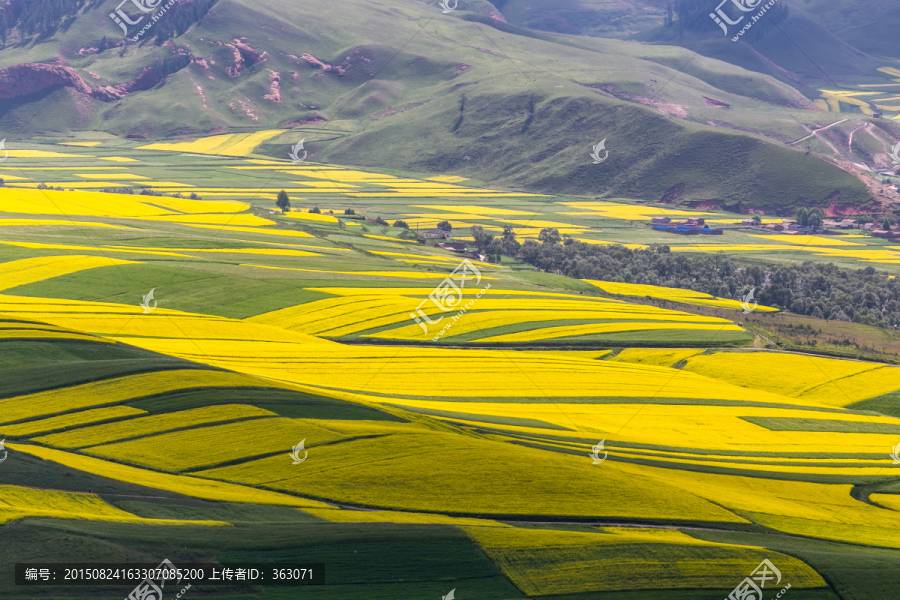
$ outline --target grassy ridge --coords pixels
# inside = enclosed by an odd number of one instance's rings
[[[870,199],[862,184],[850,174],[781,146],[782,141],[806,135],[799,122],[819,122],[800,93],[777,80],[711,59],[693,59],[685,49],[536,33],[503,24],[478,12],[441,15],[435,6],[407,0],[386,12],[359,0],[341,6],[274,1],[263,6],[232,0],[222,0],[177,44],[202,62],[171,72],[160,86],[130,94],[121,101],[128,109],[109,113],[102,102],[76,118],[69,90],[47,90],[31,98],[6,100],[0,124],[23,122],[52,131],[93,130],[155,138],[204,134],[220,127],[236,133],[308,124],[259,148],[262,153],[284,159],[291,144],[304,137],[315,160],[437,173],[452,171],[510,187],[588,195],[615,193],[656,200],[672,186],[687,183],[684,200],[714,199],[771,211],[798,203],[822,205],[837,190],[839,206],[864,206]],[[173,62],[169,47],[129,46],[124,49],[68,56],[76,69],[88,69],[104,83],[120,84],[147,68],[158,70]],[[0,52],[0,65],[37,62],[70,46],[81,47],[102,36],[89,10],[64,30],[31,46],[9,47]],[[234,65],[234,49],[221,45],[243,36],[256,53],[267,52],[265,64]],[[612,159],[599,168],[590,164],[589,147],[607,137]],[[298,51],[334,67],[324,72],[311,61],[295,58]],[[704,96],[729,104],[729,111],[709,107]],[[235,101],[234,91],[248,109],[219,109]],[[271,37],[263,32],[281,26],[287,35]],[[278,95],[273,93],[272,71],[279,77]]]

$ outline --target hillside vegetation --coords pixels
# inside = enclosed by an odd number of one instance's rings
[[[150,139],[279,128],[292,131],[267,141],[258,151],[281,159],[300,138],[316,160],[439,173],[451,171],[516,189],[595,196],[617,195],[658,201],[672,188],[683,189],[677,202],[715,201],[732,210],[790,211],[798,205],[834,206],[841,211],[869,211],[873,206],[870,192],[855,175],[784,143],[802,138],[822,123],[822,113],[801,93],[783,82],[678,48],[535,32],[506,24],[485,2],[445,15],[429,4],[408,0],[388,6],[353,0],[337,5],[314,6],[279,0],[253,4],[237,0],[221,0],[212,5],[196,0],[137,42],[115,39],[122,33],[110,19],[106,29],[95,26],[100,12],[89,4],[59,27],[0,51],[0,65],[22,85],[0,86],[0,124],[19,135],[36,134],[53,137],[75,130],[101,130],[120,137]],[[611,157],[603,166],[593,165],[588,153],[604,138]],[[187,31],[159,46],[164,37],[178,34],[197,18]]]

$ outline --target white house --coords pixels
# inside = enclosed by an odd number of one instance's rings
[[[423,235],[425,239],[451,239],[451,232],[440,229],[433,229],[431,230],[425,231]]]

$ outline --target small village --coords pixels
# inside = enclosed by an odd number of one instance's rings
[[[695,217],[680,221],[672,221],[670,217],[661,216],[652,218],[650,225],[652,230],[679,235],[723,235],[725,230],[749,229],[788,235],[837,235],[848,234],[850,229],[865,232],[874,237],[890,240],[900,240],[900,225],[887,218],[881,222],[864,222],[872,220],[866,218],[831,220],[818,218],[809,220],[804,224],[798,219],[787,219],[779,223],[763,223],[760,217],[744,219],[734,224],[723,224],[713,228],[702,218]]]

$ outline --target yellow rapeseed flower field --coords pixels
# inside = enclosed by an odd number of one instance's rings
[[[621,283],[604,281],[583,280],[611,294],[642,297],[648,297],[670,301],[697,305],[739,310],[743,309],[741,303],[735,300],[719,298],[700,292],[675,288],[670,288],[650,285]],[[762,312],[776,311],[777,309],[764,306],[757,306],[755,310]]]
[[[740,523],[745,520],[711,503],[662,485],[647,495],[644,482],[623,474],[615,464],[604,465],[603,469],[591,469],[589,457],[574,457],[501,442],[443,432],[406,423],[407,433],[396,433],[375,439],[358,439],[317,447],[308,443],[309,457],[301,469],[291,470],[289,456],[281,455],[194,473],[198,476],[258,486],[368,507],[439,513],[449,515],[539,515],[697,520]],[[594,499],[598,501],[572,502],[572,498]],[[602,501],[597,500],[597,489],[604,489]]]
[[[8,262],[0,263],[0,291],[39,281],[88,269],[115,265],[138,264],[131,261],[115,259],[99,256],[73,255],[65,255],[22,259]]]
[[[75,221],[56,219],[22,219],[0,218],[0,226],[58,226],[81,227],[90,227],[128,230],[133,228],[121,225],[116,225],[98,222]]]
[[[138,200],[141,196],[84,191],[68,192],[53,190],[40,190],[5,187],[0,187],[0,212],[23,214],[58,215],[68,217],[80,216],[124,218],[141,218],[173,213],[169,211]]]
[[[595,334],[603,334],[640,331],[675,330],[710,331],[709,339],[713,342],[716,333],[729,332],[739,332],[744,330],[739,326],[734,324],[659,323],[597,323],[591,324],[552,327],[522,332],[498,335],[483,338],[478,341],[496,343],[512,343],[574,337]]]
[[[292,219],[302,220],[325,223],[337,223],[338,219],[333,216],[313,213],[293,212],[294,211],[283,214],[283,216]]]
[[[161,150],[166,151],[241,157],[249,155],[256,146],[269,139],[285,132],[285,130],[278,129],[260,131],[248,134],[227,134],[201,138],[190,142],[172,143],[158,143],[136,147],[140,150]]]
[[[72,333],[61,331],[52,331],[18,328],[20,329],[9,328],[4,328],[0,330],[0,338],[5,340],[14,339],[24,340],[22,339],[35,340],[43,339],[62,340],[103,341],[104,340],[87,335]]]
[[[362,288],[366,295],[356,295],[353,288],[342,288],[334,291],[344,297],[324,299],[256,316],[251,321],[312,334],[323,334],[334,337],[392,324],[402,324],[402,328],[380,335],[386,337],[420,339],[423,331],[410,320],[409,314],[421,301],[414,296],[427,295],[430,291],[409,288],[390,290],[384,295],[385,288],[378,288],[378,294],[373,294],[374,290]],[[471,319],[473,324],[465,327],[473,331],[495,322],[499,325],[505,324],[504,318],[510,323],[571,318],[576,313],[587,319],[608,319],[616,321],[685,321],[694,323],[729,324],[726,320],[614,300],[559,294],[546,298],[531,294],[497,290],[498,295],[522,294],[522,297],[496,298],[485,294],[473,308],[474,312],[465,314],[449,333],[455,334]],[[430,316],[440,315],[440,310],[427,302],[422,310]],[[401,292],[409,292],[409,298],[400,296]]]
[[[8,156],[15,158],[94,158],[93,156],[80,154],[71,154],[39,150],[8,150]]]
[[[633,348],[626,348],[616,356],[610,360],[635,363],[669,367],[698,354],[702,353],[705,350],[699,349],[655,349]]]
[[[717,457],[708,453],[715,452],[734,461],[719,460],[717,465],[737,469],[743,462],[762,464],[773,463],[772,472],[789,462],[797,463],[796,472],[820,472],[821,465],[835,462],[828,458],[778,462],[777,457],[789,458],[814,454],[832,454],[839,450],[848,458],[857,458],[845,464],[857,470],[850,473],[865,474],[860,468],[889,462],[886,450],[896,443],[889,427],[898,425],[897,418],[832,412],[825,406],[767,407],[745,405],[725,406],[701,403],[679,404],[663,402],[669,391],[663,387],[658,396],[646,404],[573,402],[557,399],[552,402],[459,401],[415,400],[401,398],[381,399],[377,402],[398,406],[469,415],[469,420],[485,422],[483,417],[527,418],[575,431],[568,433],[552,432],[555,437],[569,437],[588,454],[589,447],[580,442],[586,433],[599,439],[607,438],[611,454],[641,454],[649,459],[679,461],[683,464],[699,464],[706,455],[712,463]],[[836,425],[832,431],[789,431],[769,430],[754,423],[750,419],[814,419],[824,424],[830,422]],[[881,427],[885,433],[843,432],[855,425]],[[772,461],[758,454],[763,451],[777,458]],[[659,439],[659,431],[666,431],[665,441]],[[626,447],[617,449],[616,442],[627,443]],[[884,456],[875,461],[871,456]]]
[[[653,216],[667,216],[672,218],[699,217],[714,217],[719,216],[712,213],[644,206],[622,203],[599,201],[581,201],[577,202],[558,202],[557,204],[571,208],[576,208],[580,212],[561,213],[568,216],[598,216],[615,219],[650,221]]]
[[[141,410],[126,406],[113,406],[111,407],[89,410],[42,419],[33,420],[23,423],[12,425],[0,426],[0,435],[20,437],[29,436],[51,431],[66,429],[87,425],[96,422],[146,415],[146,411]]]
[[[187,370],[181,369],[126,376],[73,386],[59,390],[51,390],[0,400],[0,421],[6,423],[120,403],[136,397],[187,389],[200,389],[208,387],[225,387],[260,386],[259,380],[244,375],[207,370]]]
[[[226,404],[179,411],[106,424],[80,428],[72,431],[35,438],[31,441],[68,450],[109,443],[128,438],[134,438],[158,434],[172,430],[212,424],[227,421],[235,421],[261,417],[274,417],[275,413],[252,406]]]
[[[388,236],[384,236],[372,234],[363,234],[363,237],[374,239],[390,241],[395,242],[410,243],[414,244],[417,243],[416,240],[402,239]]]
[[[82,252],[95,251],[99,251],[105,254],[111,253],[126,254],[142,254],[159,256],[180,257],[187,257],[187,255],[167,251],[122,247],[118,248],[104,247],[98,248],[96,247],[66,244],[51,244],[32,242],[22,242],[0,241],[0,244],[32,249],[53,250],[70,250]]]
[[[376,277],[388,277],[408,279],[442,279],[446,278],[446,274],[442,273],[433,273],[414,271],[335,271],[269,266],[245,264],[239,266],[276,270],[317,273],[324,274]],[[495,279],[488,277],[484,277],[484,279]]]
[[[227,225],[209,225],[189,223],[181,223],[191,227],[207,229],[213,229],[217,231],[222,231],[283,236],[313,238],[313,235],[302,231],[281,229],[266,229],[259,227],[238,227]]]
[[[852,242],[847,242],[841,238],[849,236],[833,237],[824,236],[802,235],[750,235],[752,237],[775,242],[792,244],[806,246],[806,245],[815,246],[861,246],[861,244]]]
[[[216,521],[185,521],[141,518],[108,504],[94,494],[74,493],[30,488],[8,485],[0,485],[0,524],[21,518],[32,517],[104,521],[122,523],[139,523],[155,525],[187,525],[224,526],[229,524]]]
[[[145,201],[151,204],[183,213],[189,214],[206,215],[213,213],[226,213],[230,214],[243,212],[250,209],[250,205],[244,202],[230,201],[195,200],[187,199],[155,196]]]
[[[882,506],[894,511],[900,512],[900,495],[896,494],[878,493],[869,495],[869,500],[877,505]]]
[[[750,573],[767,557],[790,579],[792,588],[815,588],[828,586],[817,572],[799,559],[766,549],[702,541],[677,531],[607,527],[593,533],[543,529],[462,527],[476,543],[517,587],[530,597],[646,589],[662,590],[673,589],[728,589],[735,584],[735,573]]]
[[[248,227],[255,227],[276,225],[274,222],[251,214],[191,214],[187,215],[168,215],[149,217],[144,218],[144,220],[190,224],[225,225]]]
[[[112,338],[155,351],[238,371],[314,387],[331,388],[337,386],[344,392],[377,393],[418,397],[474,397],[520,398],[609,397],[710,399],[818,405],[807,401],[795,401],[759,390],[750,390],[686,372],[650,366],[585,359],[581,357],[549,356],[545,353],[517,352],[512,357],[504,351],[407,347],[395,348],[348,346],[326,342],[297,333],[298,342],[251,340],[257,331],[250,330],[242,334],[237,324],[233,328],[217,327],[216,339],[201,339],[200,335],[191,339],[168,338],[163,321],[154,329],[162,337],[126,337],[139,326],[126,322],[118,333],[108,324]],[[431,376],[427,378],[409,378],[408,373],[426,365]],[[524,371],[530,373],[528,378],[510,378],[505,374]],[[341,369],[341,378],[337,381],[333,375],[335,367]],[[179,322],[179,328],[191,323],[200,325],[199,321]],[[454,380],[454,386],[446,385],[447,377]],[[457,378],[458,373],[467,373],[465,378]],[[150,321],[133,319],[142,325]]]
[[[271,491],[194,477],[170,474],[128,466],[83,455],[32,445],[6,443],[6,447],[12,450],[32,455],[42,459],[51,461],[76,470],[120,481],[176,493],[190,497],[219,502],[235,502],[287,506],[302,508],[334,508],[325,503]]]
[[[459,517],[451,517],[440,514],[403,512],[399,511],[394,511],[322,509],[303,509],[304,512],[332,522],[345,523],[397,523],[434,524],[477,527],[510,527],[510,525],[487,519],[483,519]]]
[[[869,362],[861,362],[815,357],[798,354],[744,351],[740,352],[722,352],[690,358],[683,369],[748,388],[763,390],[787,396],[806,399],[835,406],[844,406],[860,400],[881,395],[900,388],[900,368],[881,365]]]
[[[711,500],[755,522],[779,531],[821,539],[826,539],[857,544],[868,544],[894,548],[900,548],[896,532],[900,526],[900,514],[868,504],[851,496],[853,486],[849,484],[825,484],[716,474],[620,463],[622,471],[660,483],[675,486],[685,491]]]
[[[518,215],[525,216],[533,216],[541,213],[530,212],[498,207],[491,207],[471,205],[455,205],[413,205],[414,208],[423,208],[431,210],[446,211],[461,213],[468,215],[471,214],[482,214],[494,216],[514,216]]]
[[[712,319],[691,315],[629,314],[613,311],[520,310],[516,311],[499,310],[479,311],[467,312],[444,334],[444,338],[511,325],[534,325],[525,332],[505,334],[482,338],[482,341],[492,340],[501,341],[508,339],[514,341],[522,339],[527,341],[596,333],[666,329],[706,329],[710,323],[716,323]],[[400,328],[363,336],[376,338],[410,340],[423,339],[423,331],[417,323],[411,323]],[[595,320],[610,321],[605,323],[590,323],[553,327],[546,323],[564,320]],[[719,327],[732,324],[720,319]],[[475,305],[476,310],[483,307]]]
[[[290,452],[293,445],[305,439],[307,448],[313,447],[317,444],[332,443],[348,437],[323,426],[320,421],[282,418],[266,418],[221,425],[198,427],[189,430],[155,435],[134,440],[91,447],[83,452],[98,457],[170,472],[182,472],[208,468],[226,462],[281,452],[278,456],[285,468],[291,466]]]

